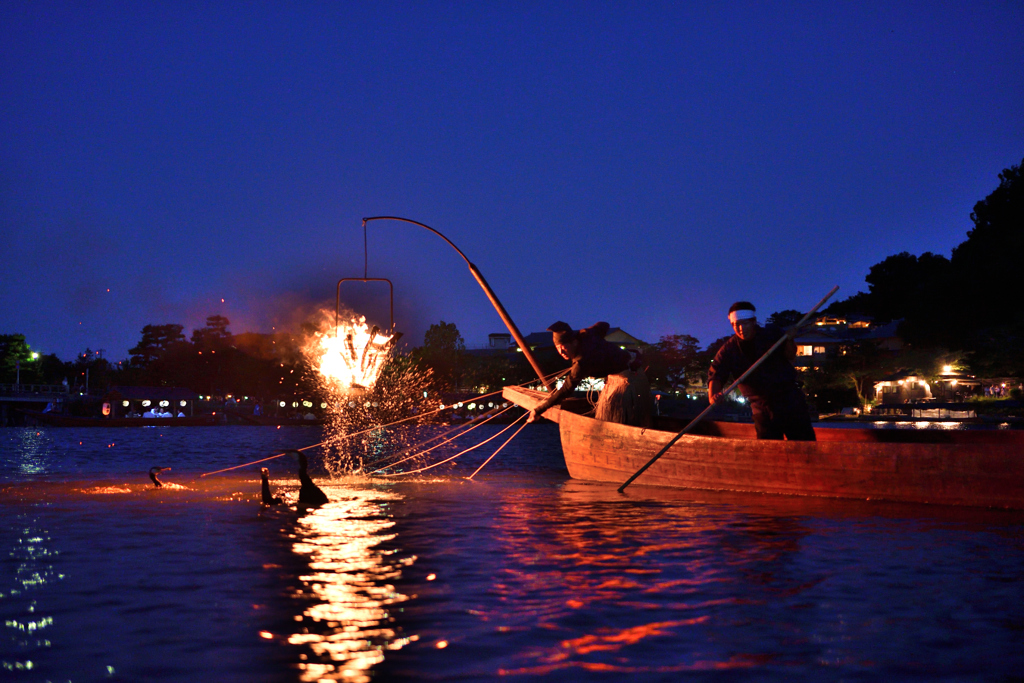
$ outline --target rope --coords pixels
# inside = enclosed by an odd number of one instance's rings
[[[439,409],[426,413],[415,415],[389,423],[375,426],[362,431],[348,434],[338,437],[338,440],[344,440],[353,437],[358,436],[414,419],[423,418],[450,408],[452,406],[441,406]],[[269,457],[235,466],[207,473],[201,474],[200,477],[221,473],[245,467],[263,462],[287,455],[287,451]],[[293,450],[303,451],[322,446],[328,443],[327,440],[313,445]]]
[[[201,474],[200,478],[233,470],[268,461],[287,455],[289,451],[287,451],[258,460],[239,465],[211,472]],[[325,444],[328,442],[322,442],[313,445],[298,449],[289,449],[292,450],[305,451]]]
[[[428,449],[412,454],[405,458],[396,462],[381,467],[369,473],[371,475],[389,468],[395,467],[411,459],[425,454],[458,438],[459,438],[510,410],[516,406],[510,406],[465,429],[459,434],[453,437],[435,445]],[[424,441],[406,451],[412,450],[424,443],[429,443],[433,438]]]
[[[476,474],[480,471],[513,439],[526,427],[526,423],[522,424],[518,430],[511,436],[472,474],[467,479],[471,481]]]
[[[479,415],[471,416],[469,423],[459,424],[454,426],[449,429],[411,445],[405,448],[398,453],[383,456],[377,464],[381,462],[385,462],[393,458],[399,458],[410,453],[419,448],[432,441],[443,438],[455,431],[464,430],[468,431],[467,426],[476,424],[481,419],[488,418],[500,408],[500,406]],[[381,469],[390,466],[385,464]]]
[[[369,433],[374,431],[431,415],[441,412],[454,406],[442,406],[436,410],[426,413],[411,416],[385,424],[375,426],[362,431],[348,434],[338,437],[338,441]],[[269,457],[235,466],[201,474],[200,478],[238,469],[275,459],[287,455],[287,451]],[[567,369],[546,375],[542,380],[554,379],[570,371]],[[297,449],[290,450],[306,451],[321,446],[326,445],[329,441],[324,441],[319,443]],[[471,400],[475,401],[502,393],[503,389],[475,397]],[[529,381],[516,386],[522,387],[533,383],[533,379]],[[431,439],[427,439],[424,443],[428,443]],[[393,475],[380,475],[384,477]]]
[[[378,475],[382,477],[393,477],[419,473],[433,468],[451,461],[458,457],[478,448],[493,440],[513,427],[519,422],[527,417],[530,413],[525,413],[504,429],[486,440],[448,458],[432,465],[419,469],[401,473],[384,474]]]

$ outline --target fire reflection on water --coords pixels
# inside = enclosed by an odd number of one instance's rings
[[[403,637],[395,625],[394,611],[410,597],[396,591],[393,583],[401,577],[402,569],[415,563],[416,557],[399,557],[396,551],[379,547],[396,536],[388,531],[395,525],[387,509],[402,496],[376,491],[337,488],[329,492],[332,502],[307,514],[297,521],[292,549],[308,562],[310,573],[299,577],[301,584],[295,596],[308,605],[295,617],[297,631],[288,637],[288,643],[308,647],[310,654],[301,655],[299,666],[302,681],[345,681],[349,683],[364,683],[370,680],[370,668],[381,662],[387,650],[396,650],[415,640],[416,636]]]
[[[721,652],[707,637],[707,630],[720,610],[734,607],[740,599],[725,588],[739,571],[754,585],[779,584],[778,577],[752,573],[750,567],[779,567],[798,547],[805,530],[785,519],[755,520],[738,528],[724,527],[721,519],[692,510],[675,517],[672,508],[611,505],[602,500],[588,500],[588,487],[569,484],[552,506],[529,501],[507,501],[498,517],[503,520],[497,536],[509,563],[494,587],[504,603],[517,605],[516,620],[508,629],[537,629],[565,636],[528,649],[511,658],[499,672],[504,675],[546,676],[558,671],[658,675],[708,670],[745,669],[765,664],[773,656],[755,652]],[[645,654],[671,643],[678,649],[676,662],[651,664]],[[650,517],[668,513],[673,535],[669,540],[650,523]],[[579,614],[590,614],[590,623],[581,633]],[[626,613],[637,618],[633,623],[622,623],[618,615]],[[494,613],[484,618],[509,620]]]

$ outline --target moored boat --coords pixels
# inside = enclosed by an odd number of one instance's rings
[[[1024,509],[1024,432],[1012,430],[911,430],[816,428],[817,442],[756,440],[752,424],[706,422],[682,437],[632,485],[642,485],[830,497]],[[653,428],[646,429],[597,420],[579,413],[590,407],[569,402],[545,412],[544,417],[558,422],[563,453],[571,477],[621,485],[663,448],[684,425],[664,420]],[[546,398],[546,393],[505,386],[503,397],[528,410]]]

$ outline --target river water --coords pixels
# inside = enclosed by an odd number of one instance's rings
[[[208,477],[198,475],[321,441],[320,428],[0,429],[0,681],[361,681],[516,680],[1019,681],[1024,673],[1024,514],[1004,511],[671,490],[634,486],[621,496],[614,487],[570,480],[562,463],[556,425],[529,425],[472,481],[466,480],[504,438],[411,480],[313,475],[332,501],[313,512],[259,505],[259,465]],[[296,497],[295,460],[290,456],[267,462],[275,494]],[[167,466],[159,490],[146,477],[151,466]],[[485,425],[466,440],[480,440],[500,430]],[[431,463],[458,451],[441,449],[430,454]]]

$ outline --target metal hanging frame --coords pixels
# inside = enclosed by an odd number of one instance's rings
[[[389,301],[390,323],[389,332],[393,335],[395,330],[394,309],[394,300],[393,283],[388,278],[372,278],[368,277],[368,253],[366,224],[364,220],[363,226],[364,232],[364,276],[361,278],[356,277],[342,278],[338,281],[336,289],[336,319],[335,324],[337,336],[340,325],[340,297],[341,285],[346,282],[356,281],[365,283],[374,282],[384,282],[388,284],[389,290]]]

